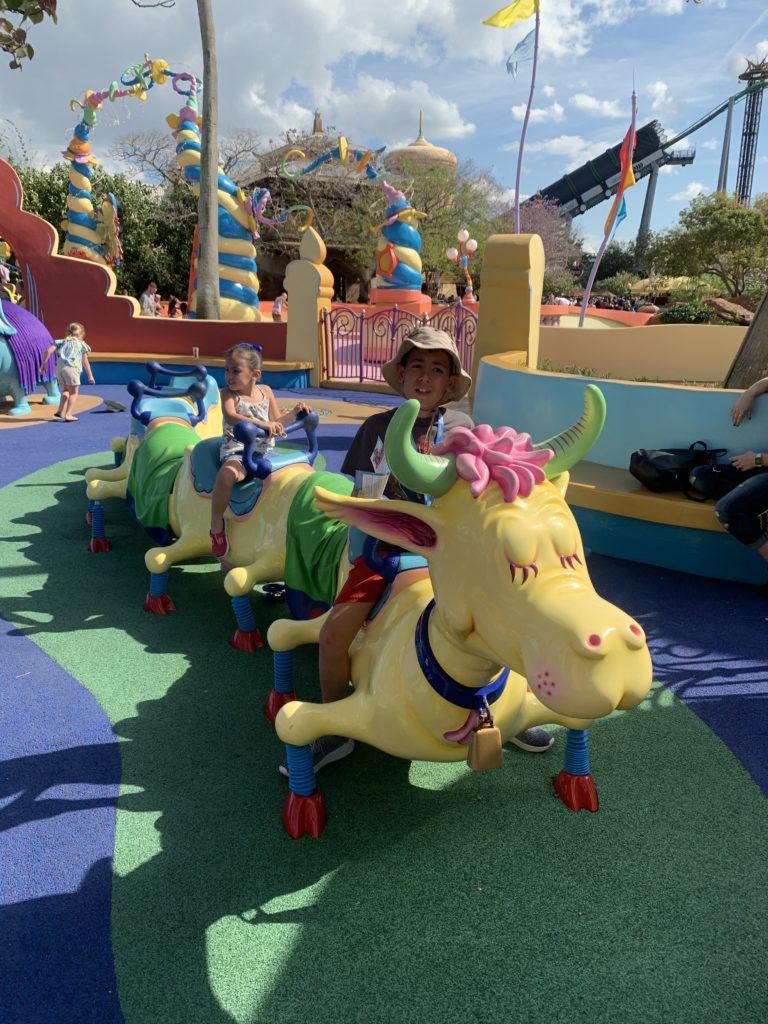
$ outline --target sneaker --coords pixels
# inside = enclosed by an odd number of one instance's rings
[[[539,727],[531,727],[519,733],[511,738],[510,742],[521,749],[533,753],[543,753],[551,747],[554,742],[554,737]]]
[[[313,768],[316,773],[326,766],[349,755],[354,750],[354,741],[345,737],[331,735],[320,737],[312,742]],[[288,778],[288,763],[284,760],[279,766],[279,773]]]
[[[211,547],[212,555],[217,558],[221,558],[227,553],[228,547],[228,541],[226,527],[226,522],[221,532],[217,533],[211,530],[209,534],[211,541]]]

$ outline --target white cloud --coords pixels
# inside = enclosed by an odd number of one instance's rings
[[[542,88],[543,95],[547,98],[552,98],[556,92],[555,88],[549,85],[544,85]]]
[[[532,108],[530,114],[529,124],[537,124],[551,122],[562,122],[565,116],[563,107],[559,103],[555,102],[546,108]],[[520,122],[524,119],[526,108],[526,104],[518,104],[511,108],[514,118]]]
[[[399,138],[409,142],[416,137],[418,126],[418,110],[424,111],[424,132],[429,141],[466,138],[475,132],[475,125],[464,120],[456,104],[434,93],[424,81],[413,81],[406,85],[397,85],[393,82],[367,75],[358,75],[356,89],[342,95],[336,94],[328,97],[329,117],[357,140],[365,140],[370,133],[371,125],[375,124],[377,135],[389,141],[392,149],[396,145],[390,141]]]
[[[577,93],[570,100],[571,105],[591,117],[604,118],[618,118],[628,113],[619,100],[602,100],[585,93]]]
[[[668,92],[668,86],[666,82],[660,80],[651,83],[646,87],[645,92],[651,96],[651,111],[655,114],[662,117],[674,115],[678,109],[677,105]]]
[[[710,189],[698,182],[691,182],[685,189],[667,198],[669,202],[676,201],[681,201],[686,202],[700,195],[706,194],[710,194]]]
[[[548,156],[565,157],[564,170],[569,171],[617,143],[598,142],[586,139],[577,135],[562,135],[546,140],[526,142],[525,154],[540,154]],[[517,150],[520,143],[516,141],[502,147],[503,150]]]
[[[715,138],[711,138],[701,144],[703,149],[713,151],[718,149],[720,145],[720,141]]]
[[[674,165],[668,164],[663,164],[659,169],[659,174],[670,175],[677,175],[679,172],[679,167]]]

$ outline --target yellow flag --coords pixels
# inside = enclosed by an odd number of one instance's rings
[[[482,22],[484,24],[500,28],[506,28],[517,22],[528,18],[539,10],[539,0],[515,0],[515,2],[501,9]]]

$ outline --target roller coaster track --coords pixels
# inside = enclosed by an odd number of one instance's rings
[[[536,194],[555,201],[562,212],[573,218],[615,195],[620,178],[619,143],[541,190]],[[649,189],[654,185],[659,168],[666,164],[690,165],[695,157],[695,148],[673,151],[674,146],[718,117],[731,106],[748,95],[768,87],[768,80],[752,83],[738,93],[719,104],[708,113],[671,139],[666,139],[663,130],[656,120],[638,129],[633,165],[636,181],[653,174]],[[647,218],[644,214],[644,221],[649,220],[650,206]]]

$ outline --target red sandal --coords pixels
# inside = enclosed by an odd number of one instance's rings
[[[214,557],[221,558],[227,553],[229,546],[225,522],[222,531],[217,533],[211,530],[209,534],[211,541],[211,550]]]

